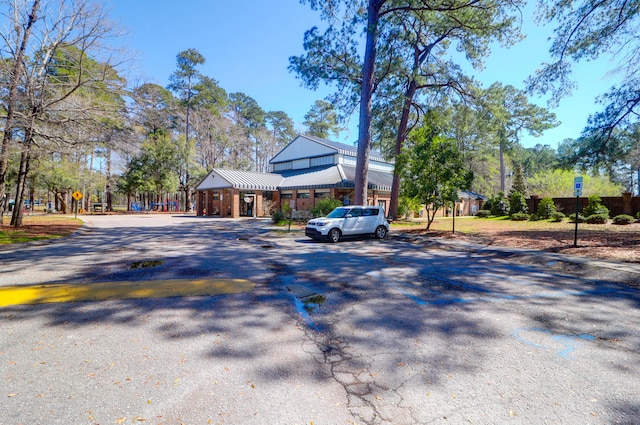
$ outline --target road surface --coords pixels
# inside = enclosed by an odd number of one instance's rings
[[[0,289],[76,286],[97,293],[104,285],[170,283],[179,286],[174,292],[77,302],[56,302],[41,296],[42,304],[13,304],[0,307],[0,425],[29,424],[448,424],[640,424],[640,292],[636,288],[609,282],[599,273],[584,277],[542,266],[522,264],[468,251],[435,249],[391,234],[386,240],[358,239],[335,244],[311,242],[298,232],[273,231],[268,221],[240,221],[186,216],[138,215],[134,216],[87,216],[88,227],[73,237],[44,244],[16,245],[0,250]],[[180,282],[236,280],[246,286],[202,296],[180,291]]]

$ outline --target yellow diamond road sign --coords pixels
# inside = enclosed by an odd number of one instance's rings
[[[82,199],[83,196],[81,192],[77,191],[75,191],[74,193],[73,191],[72,197],[77,201],[81,199]]]

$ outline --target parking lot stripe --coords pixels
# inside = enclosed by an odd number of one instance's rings
[[[0,287],[0,307],[23,304],[60,303],[80,301],[96,301],[120,299],[156,298],[191,296],[217,295],[248,292],[254,289],[255,283],[241,279],[178,279],[176,280],[167,280],[111,282],[107,282],[80,284],[60,284],[6,287]]]

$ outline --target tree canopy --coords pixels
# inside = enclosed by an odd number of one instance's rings
[[[574,65],[580,62],[587,62],[606,55],[614,57],[610,71],[620,75],[622,83],[597,99],[604,109],[591,115],[584,131],[583,137],[603,139],[605,144],[614,138],[614,129],[624,129],[637,122],[640,104],[640,67],[640,43],[638,42],[637,31],[640,18],[640,2],[624,0],[599,1],[587,0],[568,1],[562,0],[538,1],[538,21],[556,23],[550,51],[553,61],[549,63],[544,63],[529,80],[529,90],[545,94],[550,93],[552,104],[557,104],[562,98],[571,94],[575,86],[572,76]]]
[[[380,120],[376,125],[379,135],[394,134],[395,146],[392,152],[394,156],[399,154],[408,130],[412,113],[414,123],[418,122],[420,113],[433,105],[413,101],[417,91],[430,88],[435,98],[441,97],[449,90],[464,96],[471,91],[466,87],[471,83],[451,57],[450,47],[462,52],[472,66],[480,67],[492,41],[508,45],[520,38],[514,15],[522,1],[503,2],[490,0],[472,1],[412,1],[370,0],[366,1],[338,0],[327,2],[308,1],[312,8],[319,9],[329,25],[323,34],[316,27],[306,32],[304,40],[305,56],[290,58],[290,69],[296,72],[307,86],[314,88],[322,81],[336,84],[336,92],[332,99],[346,114],[360,104],[355,203],[363,203],[367,197],[367,172],[374,114],[381,120],[395,120],[396,131],[388,131],[389,125]],[[391,210],[396,210],[399,178],[395,175]]]
[[[429,229],[437,211],[441,208],[457,200],[457,191],[469,188],[473,179],[473,174],[465,168],[457,140],[445,137],[442,127],[441,118],[437,113],[431,112],[425,118],[421,127],[414,130],[409,136],[408,144],[398,158],[397,169],[404,178],[403,191],[403,196],[416,199],[426,206],[428,223],[426,228]]]
[[[303,123],[307,128],[307,133],[312,136],[328,139],[332,136],[337,136],[341,130],[339,123],[339,117],[334,107],[330,102],[323,100],[317,100],[306,115],[304,117],[305,121]]]
[[[475,177],[468,188],[484,194],[529,188],[529,179],[560,169],[580,171],[631,191],[640,181],[637,66],[640,55],[635,31],[640,4],[636,1],[553,0],[540,2],[539,19],[556,23],[551,51],[554,63],[546,64],[529,81],[531,89],[550,94],[555,101],[570,92],[573,64],[613,53],[620,61],[611,67],[624,81],[601,96],[602,110],[592,114],[582,135],[559,143],[557,151],[545,144],[525,149],[520,142],[523,134],[538,135],[557,124],[554,114],[530,101],[524,92],[499,81],[484,88],[468,74],[481,69],[490,49],[508,46],[520,40],[520,10],[525,0],[300,0],[321,14],[323,24],[304,33],[303,54],[289,58],[289,69],[311,90],[325,83],[335,88],[331,95],[314,103],[302,122],[311,136],[336,138],[347,118],[357,110],[359,118],[355,203],[366,203],[369,149],[379,148],[387,158],[398,162],[389,209],[394,218],[403,167],[421,167],[438,174],[424,154]],[[295,137],[295,123],[284,110],[269,111],[249,94],[239,91],[228,93],[214,77],[204,74],[205,57],[193,47],[179,52],[166,88],[146,81],[134,86],[124,78],[126,64],[113,41],[118,31],[96,0],[18,0],[3,2],[0,68],[2,143],[0,154],[0,208],[7,197],[7,184],[14,185],[16,203],[22,202],[31,187],[43,187],[61,202],[71,190],[81,190],[87,199],[110,199],[113,161],[119,161],[116,173],[123,173],[118,186],[129,195],[148,199],[173,196],[190,209],[194,184],[212,167],[225,167],[262,172],[270,171],[269,159]],[[418,193],[415,183],[405,175],[404,195]],[[441,183],[437,202],[448,202]],[[17,209],[13,225],[20,225],[21,209]],[[421,170],[414,168],[410,174],[417,177]]]

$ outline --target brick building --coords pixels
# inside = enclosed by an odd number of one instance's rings
[[[342,200],[343,204],[353,203],[357,148],[356,147],[311,136],[299,135],[270,160],[271,173],[260,173],[214,168],[196,187],[196,212],[198,216],[245,217],[257,217],[268,216],[286,202],[295,211],[309,211],[320,198],[333,198]],[[379,152],[371,151],[369,157],[368,188],[367,205],[381,205],[388,211],[394,164],[384,160]]]

